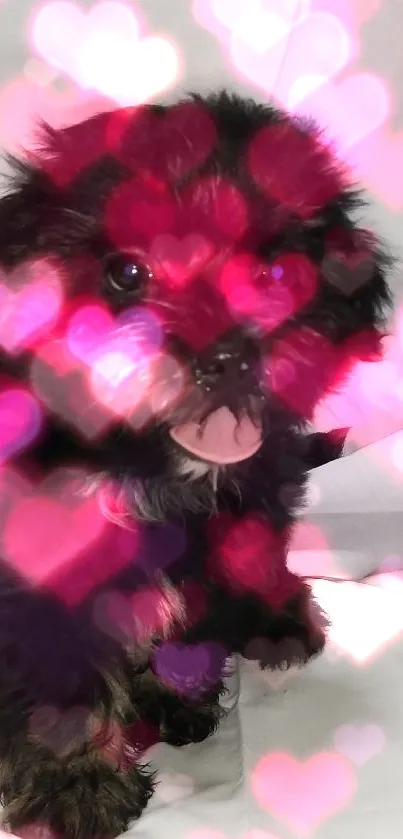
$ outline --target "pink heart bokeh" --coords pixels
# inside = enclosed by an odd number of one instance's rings
[[[326,135],[337,144],[338,151],[345,152],[381,126],[387,118],[390,110],[389,94],[387,85],[378,77],[365,71],[348,76],[341,82],[330,81],[319,86],[315,91],[303,98],[301,102],[293,101],[294,97],[292,87],[290,90],[288,103],[296,114],[315,118],[320,125],[324,126]]]
[[[381,752],[385,744],[386,740],[384,731],[378,725],[370,724],[363,726],[348,724],[339,727],[335,732],[333,742],[336,749],[356,765],[361,767],[373,757]]]
[[[302,75],[318,82],[331,78],[345,66],[353,54],[353,46],[344,21],[337,15],[325,9],[311,10],[308,4],[297,4],[290,0],[280,3],[276,0],[256,0],[251,4],[231,3],[225,0],[195,0],[193,8],[197,21],[218,37],[225,47],[236,74],[252,83],[267,95],[273,96],[286,106],[290,89]]]
[[[162,339],[162,330],[157,318],[149,310],[138,308],[126,311],[116,320],[105,307],[96,304],[81,307],[69,320],[66,333],[66,343],[70,352],[89,369],[89,380],[91,389],[98,402],[121,415],[125,414],[136,409],[143,399],[152,381],[152,363],[159,350]]]
[[[13,354],[20,352],[34,344],[37,339],[55,325],[62,309],[63,300],[62,285],[57,269],[44,260],[35,263],[24,265],[7,275],[7,283],[0,283],[0,344],[8,353]],[[19,287],[22,279],[24,283]]]
[[[162,234],[155,237],[152,243],[150,254],[167,277],[167,281],[171,287],[176,288],[186,287],[207,262],[214,252],[214,246],[201,235],[196,233],[188,235],[181,239],[169,234]]]
[[[263,756],[254,767],[251,778],[252,791],[260,807],[270,813],[303,836],[308,836],[318,827],[346,806],[354,796],[357,786],[356,778],[350,764],[336,752],[318,753],[303,763],[299,762],[291,755],[280,752]]]
[[[331,136],[335,137],[345,158],[352,166],[363,183],[396,210],[403,206],[403,132],[392,132],[385,121],[391,114],[392,102],[386,82],[379,76],[367,73],[355,73],[336,82],[336,78],[360,54],[360,27],[380,9],[380,0],[319,0],[300,4],[291,0],[254,0],[246,7],[242,0],[193,0],[193,13],[198,23],[214,35],[221,43],[236,74],[291,110],[302,110],[319,119]]]
[[[50,81],[45,84],[39,79],[29,75],[14,78],[0,90],[0,139],[3,147],[9,152],[20,155],[22,150],[37,148],[40,119],[55,127],[62,127],[76,123],[102,111],[108,111],[116,105],[109,98],[98,95],[90,94],[72,83],[66,86],[62,92]],[[95,146],[95,150],[91,148],[90,155],[91,161],[100,152]],[[36,70],[38,77],[42,69],[41,64]],[[89,151],[82,147],[82,153]],[[77,163],[78,155],[74,161]]]
[[[5,510],[1,541],[2,555],[12,570],[28,582],[30,586],[44,588],[51,591],[67,605],[76,604],[96,586],[106,581],[135,557],[139,538],[137,530],[132,530],[121,537],[120,529],[105,519],[95,494],[87,495],[84,491],[90,477],[83,470],[60,469],[48,474],[42,481],[19,480],[11,470],[2,475],[3,479],[0,484],[0,500]]]

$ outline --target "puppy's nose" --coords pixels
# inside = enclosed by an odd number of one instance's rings
[[[217,345],[213,350],[196,361],[195,372],[196,383],[207,391],[215,390],[230,384],[235,386],[245,380],[254,378],[259,356],[257,351],[250,342],[244,341],[228,340]]]

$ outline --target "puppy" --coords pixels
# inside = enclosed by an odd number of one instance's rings
[[[308,430],[319,400],[340,386],[355,360],[376,358],[390,301],[387,278],[392,262],[374,233],[360,227],[355,214],[364,201],[316,127],[271,107],[222,92],[205,98],[195,95],[171,107],[153,105],[101,114],[61,131],[43,127],[38,151],[11,163],[10,187],[0,203],[2,397],[8,411],[0,491],[2,525],[0,591],[0,782],[6,827],[21,833],[39,824],[68,839],[116,836],[140,815],[153,792],[155,775],[142,759],[146,747],[159,739],[177,745],[200,741],[213,732],[222,715],[219,702],[228,656],[236,652],[270,669],[304,663],[324,649],[327,621],[313,600],[308,583],[287,569],[287,549],[295,516],[303,504],[308,469],[340,452],[343,435],[323,446]]]

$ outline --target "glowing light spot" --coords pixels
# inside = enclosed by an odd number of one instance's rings
[[[246,8],[242,10],[241,14],[237,16],[236,22],[232,29],[232,35],[235,39],[241,37],[243,41],[249,44],[256,53],[263,55],[288,34],[289,28],[284,19],[279,15],[275,13],[264,9],[259,6],[254,9]]]
[[[294,110],[298,104],[306,98],[310,94],[322,85],[326,83],[328,80],[327,76],[316,74],[318,75],[308,75],[299,77],[291,86],[289,91],[287,104],[290,110]]]
[[[107,406],[115,413],[123,417],[137,408],[143,400],[151,381],[151,369],[146,360],[139,357],[136,363],[132,358],[126,356],[122,353],[105,351],[92,366],[91,375],[91,387],[98,401]]]
[[[69,350],[83,362],[89,366],[106,353],[120,353],[138,365],[139,358],[151,358],[158,350],[163,340],[163,332],[159,318],[153,313],[142,307],[126,309],[116,320],[107,309],[98,305],[83,306],[70,318],[66,335],[66,340]]]
[[[150,37],[140,38],[138,24],[132,9],[124,3],[114,2],[98,2],[87,13],[71,2],[55,2],[44,5],[36,14],[32,25],[31,40],[34,48],[46,61],[71,77],[80,87],[96,90],[124,106],[142,102],[166,89],[175,81],[179,65],[176,49],[170,41],[161,37]]]
[[[96,361],[93,367],[93,376],[99,375],[105,378],[112,388],[116,388],[129,376],[133,374],[134,368],[132,360],[122,353],[114,352],[110,352],[104,354],[101,358]]]
[[[66,340],[69,350],[82,361],[88,364],[95,358],[101,342],[112,331],[114,324],[112,316],[108,313],[106,309],[96,305],[81,307],[70,319],[66,335]]]
[[[323,609],[329,616],[331,624],[328,635],[330,642],[340,649],[357,663],[365,664],[389,646],[403,632],[403,615],[401,605],[401,585],[391,590],[384,590],[374,585],[362,585],[345,581],[337,585],[321,580],[313,580],[312,585],[314,593]],[[361,616],[357,624],[357,614]]]
[[[98,402],[116,414],[127,417],[143,403],[144,397],[153,379],[153,365],[159,345],[163,339],[163,333],[159,318],[153,313],[142,307],[133,307],[124,311],[116,320],[104,307],[94,305],[82,307],[71,317],[67,330],[66,340],[70,351],[82,361],[88,368],[91,389]]]

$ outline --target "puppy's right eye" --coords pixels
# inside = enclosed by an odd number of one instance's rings
[[[153,272],[138,257],[119,255],[111,259],[107,266],[105,277],[106,285],[113,292],[118,292],[128,294],[138,294],[144,291],[148,284],[153,278]]]

